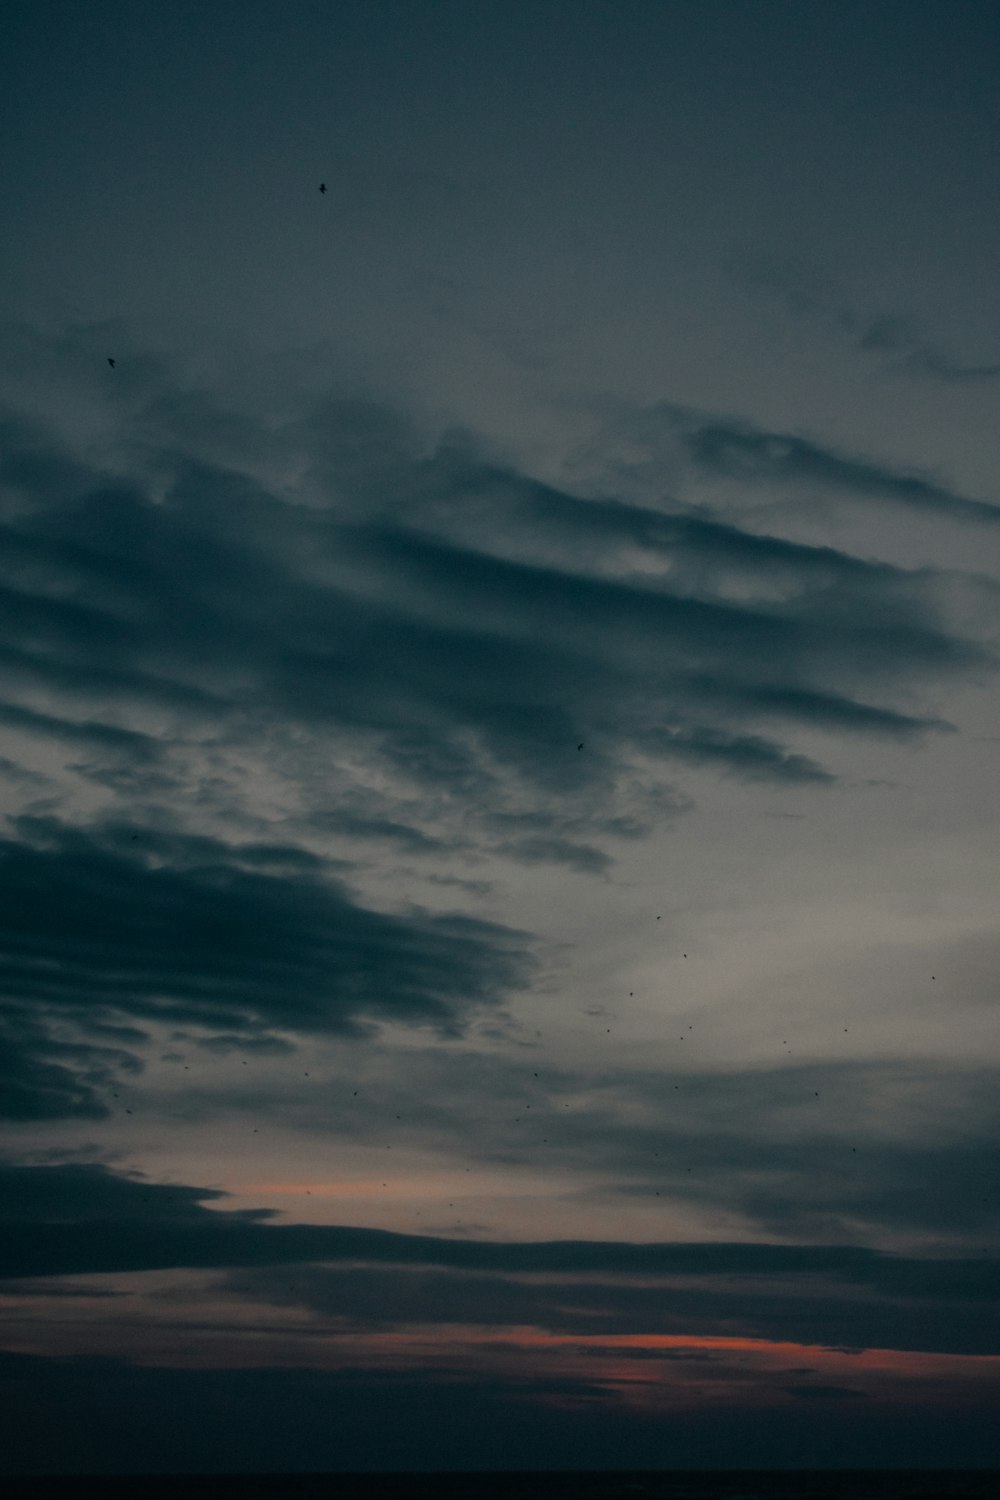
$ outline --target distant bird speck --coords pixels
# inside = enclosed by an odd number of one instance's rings
[[[581,742],[582,743],[578,743],[578,751],[582,751],[583,747],[584,749],[584,744]]]
[[[115,367],[115,359],[112,357],[108,357],[107,362],[110,367],[113,368]]]
[[[327,190],[325,183],[320,183],[319,190],[321,194],[325,194]]]

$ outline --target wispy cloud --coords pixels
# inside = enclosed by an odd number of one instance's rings
[[[850,340],[860,353],[881,359],[888,373],[918,376],[961,385],[992,382],[1000,377],[1000,361],[970,362],[953,357],[938,341],[928,338],[917,317],[899,312],[866,312],[858,307],[820,272],[791,264],[766,263],[746,258],[728,263],[729,274],[743,287],[775,297],[792,316],[825,326]]]
[[[814,484],[863,498],[952,517],[957,520],[993,524],[1000,522],[1000,505],[967,498],[916,474],[908,474],[882,465],[846,455],[790,433],[764,431],[742,422],[708,422],[693,424],[683,439],[692,459],[698,467],[752,484]]]

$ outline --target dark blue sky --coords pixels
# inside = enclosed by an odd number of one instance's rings
[[[306,4],[20,4],[0,24],[0,1055],[0,1464],[25,1470],[998,1464],[997,893],[1000,295],[998,13],[987,3]]]

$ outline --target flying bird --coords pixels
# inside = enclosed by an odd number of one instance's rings
[[[115,359],[112,357],[108,357],[107,362],[111,368],[115,368]]]
[[[325,183],[320,183],[319,190],[321,194],[325,194],[327,190]]]

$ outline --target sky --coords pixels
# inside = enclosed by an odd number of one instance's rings
[[[0,1117],[0,1463],[8,1472],[1000,1466],[1000,1183],[998,1173],[1000,430],[1000,19],[992,3],[585,0],[220,0],[30,1],[0,21]]]

